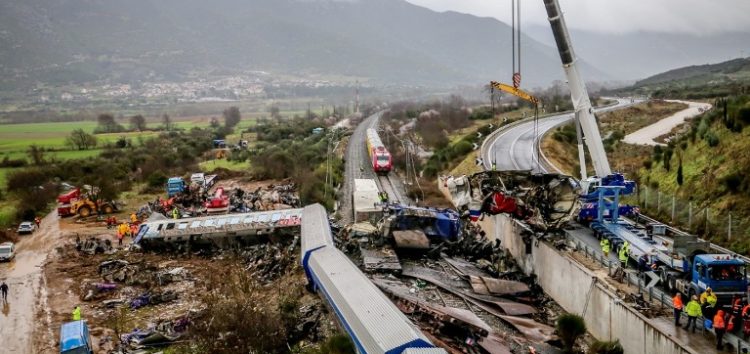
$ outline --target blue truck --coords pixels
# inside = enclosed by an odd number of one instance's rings
[[[181,177],[172,177],[168,179],[166,188],[167,190],[168,197],[172,197],[178,194],[182,193],[187,190],[188,186],[185,182]]]
[[[85,321],[78,321],[69,322],[62,324],[60,332],[60,354],[94,354],[88,326]]]

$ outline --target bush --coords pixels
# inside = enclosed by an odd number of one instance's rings
[[[719,139],[713,131],[709,131],[705,134],[704,138],[709,147],[715,147],[719,145]]]
[[[155,171],[149,175],[148,179],[148,183],[149,187],[157,188],[165,186],[166,183],[168,178],[167,177],[162,171]]]
[[[743,176],[737,172],[733,172],[722,179],[723,183],[729,192],[735,193],[740,191],[742,184],[743,180]]]
[[[598,340],[593,343],[589,349],[588,354],[624,354],[624,350],[622,346],[619,342],[619,340],[611,341],[598,341]]]
[[[572,353],[577,340],[580,337],[586,333],[586,325],[584,320],[581,316],[574,314],[562,314],[557,320],[556,329],[563,343],[565,352]]]
[[[462,140],[453,146],[453,149],[455,156],[463,156],[469,153],[473,150],[473,145],[467,141]]]

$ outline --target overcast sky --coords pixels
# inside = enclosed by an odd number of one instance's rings
[[[587,30],[594,30],[611,33],[619,33],[639,31],[652,31],[676,33],[713,34],[730,31],[750,32],[750,0],[560,0],[569,27]],[[495,17],[506,23],[510,23],[510,0],[407,0],[408,2],[440,11],[450,10],[485,17]],[[522,23],[547,25],[546,14],[542,0],[523,0],[522,5]]]

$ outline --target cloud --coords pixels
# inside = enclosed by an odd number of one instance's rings
[[[562,9],[569,27],[584,30],[591,30],[609,33],[623,33],[643,31],[705,35],[729,32],[750,32],[750,22],[746,19],[750,11],[750,0],[719,0],[715,1],[699,0],[560,0]],[[438,11],[456,11],[484,17],[493,17],[510,24],[510,0],[499,1],[495,0],[406,0],[411,3]],[[522,24],[530,24],[547,25],[547,19],[542,0],[522,1]]]

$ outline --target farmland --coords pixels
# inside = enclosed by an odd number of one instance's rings
[[[158,136],[158,131],[129,132],[105,134],[96,134],[97,141],[100,148],[87,150],[72,150],[66,143],[66,138],[73,130],[81,129],[92,134],[97,126],[96,121],[80,121],[78,122],[57,122],[18,124],[6,124],[0,125],[0,159],[7,157],[11,159],[24,159],[29,160],[27,152],[30,145],[35,144],[44,149],[46,158],[56,158],[62,160],[85,158],[98,155],[102,151],[101,147],[114,143],[121,138],[129,139],[133,144],[138,144],[140,140],[152,138]],[[173,123],[177,128],[188,130],[194,127],[210,127],[210,116],[193,116],[187,117],[173,118]],[[253,118],[246,118],[241,121],[234,130],[239,132],[255,124],[257,120]],[[0,188],[4,188],[8,173],[14,169],[10,168],[0,168]],[[148,127],[159,127],[161,122],[149,121]],[[124,126],[128,125],[126,121],[119,121]]]

